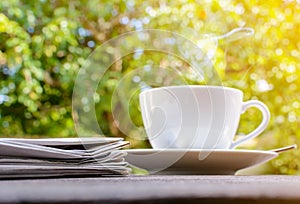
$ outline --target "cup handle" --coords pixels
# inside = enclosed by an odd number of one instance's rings
[[[232,149],[236,147],[242,143],[255,137],[259,135],[267,126],[270,120],[270,113],[268,108],[265,104],[260,101],[256,100],[249,100],[251,101],[243,102],[242,107],[241,113],[244,113],[247,109],[251,107],[255,107],[259,109],[262,113],[262,121],[258,127],[250,133],[244,137],[236,141],[232,142],[230,149]]]

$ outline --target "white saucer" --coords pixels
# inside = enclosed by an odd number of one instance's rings
[[[127,162],[134,166],[147,170],[151,174],[164,174],[187,175],[199,175],[203,174],[214,175],[232,175],[236,173],[236,171],[249,167],[261,164],[270,160],[278,156],[278,153],[269,151],[251,150],[225,150],[221,149],[209,150],[192,149],[194,150],[170,149],[160,150],[148,149],[129,149],[125,150],[128,154],[125,158]]]

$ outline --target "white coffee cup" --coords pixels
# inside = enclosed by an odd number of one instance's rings
[[[185,85],[187,86],[170,86],[145,90],[140,95],[140,102],[143,121],[146,132],[151,145],[155,149],[175,148],[186,149],[233,149],[242,143],[259,135],[268,125],[270,118],[270,112],[265,104],[257,100],[250,100],[243,103],[243,92],[237,89],[219,86]],[[262,120],[259,126],[249,134],[236,141],[233,141],[240,121],[240,115],[246,111],[249,107],[256,107],[262,112]]]

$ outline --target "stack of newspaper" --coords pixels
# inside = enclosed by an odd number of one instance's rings
[[[0,178],[15,178],[38,177],[86,176],[99,176],[122,175],[127,175],[130,171],[124,159],[127,153],[120,149],[128,145],[128,143],[121,138],[92,137],[94,138],[66,138],[32,139],[24,139],[0,138]]]

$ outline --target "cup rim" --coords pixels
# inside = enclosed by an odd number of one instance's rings
[[[184,88],[199,89],[223,89],[227,91],[238,92],[241,94],[243,94],[244,93],[240,90],[236,88],[228,87],[224,86],[208,85],[174,85],[170,86],[165,86],[154,88],[148,89],[141,92],[140,94],[156,91],[168,89],[180,89]]]

